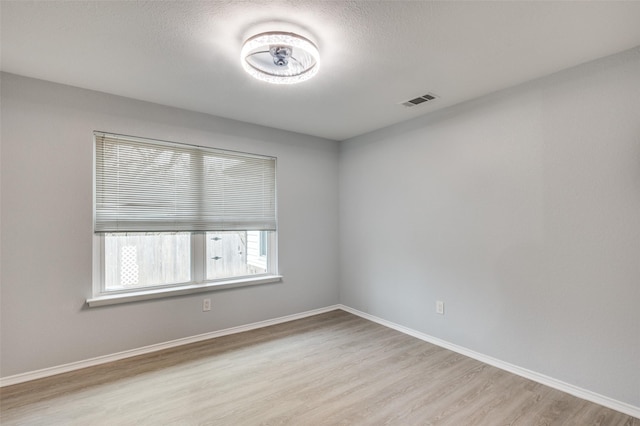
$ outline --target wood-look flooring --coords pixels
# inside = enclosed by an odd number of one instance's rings
[[[3,388],[0,392],[1,425],[281,425],[502,425],[611,425],[640,426],[640,420],[563,393],[342,311],[332,312],[269,327],[214,339]]]

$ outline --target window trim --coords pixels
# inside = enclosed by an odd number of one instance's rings
[[[200,284],[191,284],[178,286],[157,288],[146,288],[145,290],[96,296],[85,300],[88,306],[93,307],[141,301],[185,295],[227,289],[264,284],[281,282],[284,276],[268,274],[255,277],[245,277],[218,281],[208,282]]]
[[[268,244],[267,273],[257,275],[237,276],[212,280],[206,280],[206,230],[194,225],[195,229],[173,230],[191,232],[191,281],[187,282],[136,288],[124,290],[106,291],[105,286],[105,232],[127,232],[123,230],[102,231],[95,231],[96,193],[96,149],[98,137],[109,137],[137,143],[145,143],[155,145],[176,147],[180,149],[192,148],[198,152],[204,151],[226,155],[265,159],[274,163],[278,160],[274,157],[180,143],[128,136],[94,131],[94,228],[92,254],[93,269],[92,286],[92,297],[86,299],[87,306],[93,307],[185,295],[262,284],[281,282],[283,277],[278,274],[278,235],[277,224],[273,228]],[[164,229],[148,229],[132,232],[172,232]],[[277,190],[273,186],[273,202],[277,204]],[[275,219],[277,223],[277,207],[273,204]],[[272,171],[275,186],[275,167]],[[235,230],[231,228],[219,230]]]

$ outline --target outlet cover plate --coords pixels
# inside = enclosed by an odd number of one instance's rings
[[[206,298],[204,299],[203,300],[202,307],[202,311],[204,312],[212,310],[211,309],[211,300],[210,298]]]

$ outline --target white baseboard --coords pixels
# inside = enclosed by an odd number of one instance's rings
[[[397,324],[357,310],[344,305],[338,304],[305,312],[212,332],[152,345],[108,355],[6,377],[0,379],[0,387],[12,385],[123,359],[214,338],[243,332],[304,318],[339,309],[406,334],[512,373],[578,397],[640,419],[640,408],[578,387],[547,376],[494,358]]]
[[[187,344],[232,334],[239,333],[295,320],[339,309],[339,305],[335,305],[327,307],[313,310],[300,313],[230,328],[214,332],[206,333],[134,349],[80,361],[24,373],[0,378],[0,387],[8,386],[33,380],[47,377],[88,367],[94,366],[127,358],[150,353]]]
[[[338,308],[363,318],[444,348],[461,354],[498,368],[542,384],[591,402],[601,405],[634,417],[640,418],[640,408],[596,393],[553,378],[491,357],[426,334],[391,322],[357,310],[344,305],[338,305]]]

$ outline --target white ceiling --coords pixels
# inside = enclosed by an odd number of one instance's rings
[[[28,76],[331,139],[342,140],[608,55],[640,45],[640,1],[620,2],[478,2],[269,0],[265,1],[2,1],[1,6],[1,70]],[[239,54],[243,41],[255,33],[274,30],[295,31],[317,42],[321,55],[321,70],[313,80],[290,86],[271,85],[252,78],[241,69]],[[439,100],[411,108],[402,107],[399,103],[429,92],[439,95]]]

